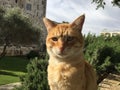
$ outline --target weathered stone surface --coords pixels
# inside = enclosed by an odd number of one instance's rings
[[[120,75],[110,74],[109,75],[109,76],[102,81],[99,85],[99,89],[97,90],[120,90]]]
[[[12,90],[16,87],[18,87],[22,84],[19,82],[15,82],[17,83],[13,83],[0,86],[0,90]]]

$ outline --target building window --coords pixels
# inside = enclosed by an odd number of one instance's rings
[[[36,16],[38,16],[40,14],[37,12]]]
[[[21,6],[23,9],[23,4]]]
[[[42,5],[44,5],[44,0],[42,0]]]
[[[39,5],[37,5],[37,9],[39,10]]]
[[[27,4],[26,7],[26,9],[31,11],[32,5],[31,4]]]
[[[15,0],[15,3],[19,2],[17,1],[19,0]]]

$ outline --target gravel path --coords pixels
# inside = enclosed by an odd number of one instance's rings
[[[99,84],[99,88],[101,88],[98,90],[120,90],[120,75],[111,74],[106,78]]]
[[[14,83],[3,85],[0,86],[0,90],[12,90],[16,87],[20,86],[22,84],[19,82],[15,83]]]

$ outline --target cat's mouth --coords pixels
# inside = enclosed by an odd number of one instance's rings
[[[60,53],[56,53],[56,55],[62,56],[66,56],[67,54],[63,52],[58,52]]]
[[[63,57],[68,55],[64,53],[62,53],[58,54],[58,55]]]
[[[68,58],[68,55],[66,54],[56,54],[57,57],[62,58]]]
[[[63,52],[53,51],[54,55],[60,58],[64,58],[68,57],[67,53]]]

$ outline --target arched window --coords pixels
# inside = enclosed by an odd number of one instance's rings
[[[32,5],[28,3],[26,5],[26,9],[30,11],[31,11],[32,7]]]
[[[15,0],[15,3],[19,2],[17,1],[19,0]]]

